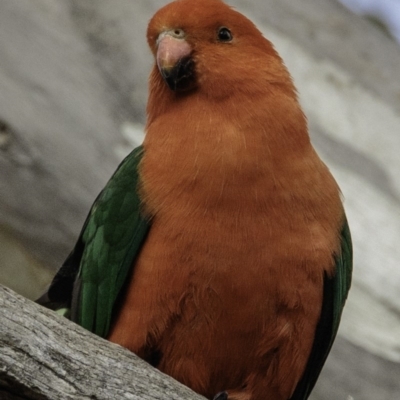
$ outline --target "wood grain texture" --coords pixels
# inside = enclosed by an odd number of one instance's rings
[[[129,351],[96,336],[58,315],[18,295],[9,289],[0,285],[0,314],[1,324],[0,347],[0,399],[56,400],[81,399],[102,399],[163,400],[167,399],[176,400],[202,400],[201,396],[197,395],[184,386],[156,370]]]

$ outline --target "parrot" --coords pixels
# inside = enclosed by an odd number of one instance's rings
[[[338,185],[310,142],[306,117],[301,108],[293,81],[284,63],[271,43],[249,19],[221,0],[176,0],[160,8],[148,23],[147,40],[154,60],[150,75],[144,140],[122,162],[92,205],[75,246],[38,303],[66,311],[70,319],[93,333],[130,350],[156,368],[209,399],[222,400],[306,400],[311,393],[334,341],[351,283],[352,267],[351,237]]]

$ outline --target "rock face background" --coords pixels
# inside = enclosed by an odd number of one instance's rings
[[[147,76],[152,62],[145,38],[147,22],[155,11],[167,2],[159,0],[34,0],[2,0],[0,4],[0,282],[34,299],[45,287],[72,247],[91,204],[122,158],[141,140],[147,93]],[[276,46],[294,77],[304,109],[309,119],[312,139],[317,149],[334,174],[342,190],[355,246],[355,267],[353,285],[337,341],[312,397],[313,400],[386,400],[398,398],[400,391],[400,272],[398,265],[400,258],[400,71],[400,47],[378,26],[368,20],[352,15],[334,0],[304,0],[297,2],[286,0],[231,0],[232,4],[253,20]]]

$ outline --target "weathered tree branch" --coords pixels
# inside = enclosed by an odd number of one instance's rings
[[[171,399],[200,400],[204,398],[196,394],[189,389],[153,368],[128,350],[100,338],[62,317],[22,297],[4,286],[0,286],[0,399],[64,400],[73,399],[136,399],[140,400]]]

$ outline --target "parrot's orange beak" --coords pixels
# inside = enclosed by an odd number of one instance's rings
[[[157,47],[156,60],[158,68],[163,78],[172,91],[183,90],[191,89],[194,75],[193,61],[191,57],[192,50],[191,47],[185,39],[185,35],[182,29],[176,29],[161,33],[157,41]]]

